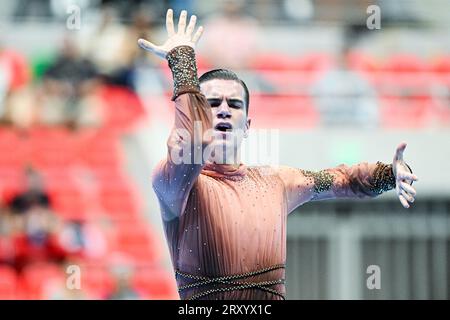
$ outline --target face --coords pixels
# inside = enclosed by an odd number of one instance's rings
[[[237,151],[241,144],[243,138],[247,137],[251,119],[247,118],[245,99],[245,90],[239,82],[232,80],[214,79],[201,83],[201,91],[205,96],[211,107],[213,122],[212,124],[214,132],[213,145],[218,149],[224,152]]]

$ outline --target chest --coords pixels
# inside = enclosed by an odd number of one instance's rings
[[[235,181],[227,179],[216,179],[207,177],[198,184],[193,193],[191,201],[189,205],[192,211],[196,210],[196,219],[198,224],[210,229],[217,235],[231,236],[234,238],[239,238],[240,234],[245,234],[251,238],[255,238],[266,235],[279,234],[284,226],[286,214],[286,208],[284,192],[282,185],[267,179],[256,179],[246,178],[241,180]]]

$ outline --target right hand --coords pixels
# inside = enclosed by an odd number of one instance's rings
[[[190,19],[189,24],[186,29],[187,12],[183,10],[180,15],[177,33],[175,33],[173,19],[173,9],[168,9],[166,16],[166,27],[168,34],[168,38],[164,44],[160,46],[158,46],[144,39],[139,39],[138,42],[139,46],[145,50],[152,52],[158,56],[165,59],[168,52],[172,49],[178,46],[189,46],[195,49],[195,46],[200,37],[203,32],[203,26],[199,27],[192,37],[192,34],[194,30],[197,18],[194,14]]]

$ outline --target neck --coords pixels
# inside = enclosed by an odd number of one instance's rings
[[[209,161],[213,163],[220,164],[224,164],[231,165],[238,168],[241,162],[240,151],[238,148],[229,148],[223,147],[225,148],[217,148],[214,150],[214,154],[210,159]]]

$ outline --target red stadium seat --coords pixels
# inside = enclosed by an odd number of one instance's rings
[[[120,151],[120,146],[118,136],[109,131],[100,130],[102,131],[89,131],[81,133],[77,136],[78,152],[78,158],[77,162],[82,165],[85,165],[91,168],[100,168],[104,167],[112,169],[120,167],[122,159]]]
[[[73,163],[76,157],[77,150],[74,136],[71,132],[64,128],[40,128],[35,130],[31,130],[29,138],[30,152],[30,160],[37,168],[46,167],[53,167],[58,166],[63,167]]]
[[[128,220],[133,219],[138,216],[141,208],[141,203],[137,193],[130,186],[126,184],[116,183],[112,182],[109,186],[101,188],[99,192],[99,200],[101,205],[110,218],[117,220]]]
[[[13,198],[15,196],[24,190],[24,177],[22,169],[3,167],[0,166],[0,197],[4,203],[9,203]]]
[[[308,53],[295,58],[295,62],[294,67],[295,70],[315,72],[322,72],[332,67],[333,63],[331,56],[325,53],[317,53]]]
[[[438,81],[443,85],[448,86],[446,87],[450,88],[450,56],[442,56],[435,60],[432,64],[432,69],[434,72]]]
[[[251,67],[255,69],[260,77],[266,82],[268,86],[272,87],[276,93],[284,94],[289,93],[298,93],[306,90],[318,80],[323,72],[329,68],[332,64],[330,57],[327,55],[319,53],[313,53],[296,56],[290,56],[279,53],[267,53],[256,56]]]
[[[324,69],[330,67],[331,63],[330,55],[322,53],[310,53],[299,55],[287,55],[281,52],[273,52],[271,53],[264,53],[256,55],[253,60],[251,67],[257,70],[292,71],[315,71]]]
[[[103,104],[105,108],[105,118],[106,126],[119,132],[123,132],[129,130],[136,122],[139,118],[145,114],[145,110],[138,96],[133,92],[125,88],[117,86],[105,86],[100,90],[99,94],[104,103]]]
[[[157,236],[152,233],[151,226],[147,223],[138,223],[134,222],[130,223],[123,222],[118,224],[118,226],[113,237],[113,247],[115,251],[125,254],[129,258],[133,259],[135,263],[147,265],[152,265],[158,262],[161,256],[161,243]]]
[[[0,265],[0,300],[13,300],[17,298],[18,278],[14,269],[6,265]]]
[[[25,139],[20,136],[16,131],[9,129],[4,128],[0,128],[0,168],[19,169],[23,167],[26,163],[27,151],[27,147]]]
[[[111,293],[114,289],[115,283],[113,278],[106,266],[100,265],[85,265],[81,267],[81,289],[89,298],[98,299],[106,299]]]
[[[275,128],[282,129],[286,128],[303,129],[308,129],[313,128],[318,124],[319,116],[317,111],[312,104],[311,98],[304,96],[258,95],[254,95],[250,102],[250,117],[254,117],[256,121],[252,122],[252,127],[261,128]]]
[[[291,70],[295,64],[295,59],[294,57],[277,52],[271,53],[265,53],[259,54],[255,56],[250,67],[257,70],[274,70],[278,71],[283,70]]]
[[[174,277],[172,274],[164,270],[149,268],[141,268],[137,270],[132,279],[132,284],[134,289],[143,294],[145,298],[151,299],[170,300],[178,300],[179,298]]]
[[[347,59],[347,63],[349,68],[353,70],[357,70],[366,73],[376,72],[380,67],[380,62],[370,55],[362,51],[355,51],[348,52]]]
[[[76,188],[72,188],[58,189],[49,188],[48,190],[52,206],[55,211],[61,218],[70,220],[74,219],[79,220],[85,220],[88,214],[86,204],[84,200],[83,196],[80,190]]]
[[[429,73],[430,69],[426,63],[418,57],[412,54],[399,54],[391,56],[379,70],[380,72],[375,79],[377,86],[384,86],[388,88],[411,87],[419,89],[430,85],[429,79],[430,75]]]
[[[385,96],[380,99],[381,105],[381,110],[382,126],[386,128],[423,128],[432,122],[434,117],[434,107],[431,98],[426,96],[422,97],[408,98],[403,98],[395,96]]]
[[[413,54],[406,53],[402,54],[398,54],[390,56],[383,66],[384,71],[398,72],[421,72],[428,71],[427,64],[417,56]]]
[[[55,282],[59,283],[60,285],[64,283],[65,275],[63,270],[58,266],[54,264],[48,263],[38,263],[27,266],[23,271],[22,274],[23,287],[27,294],[27,299],[47,299],[52,298],[49,296],[51,288],[49,287]]]

